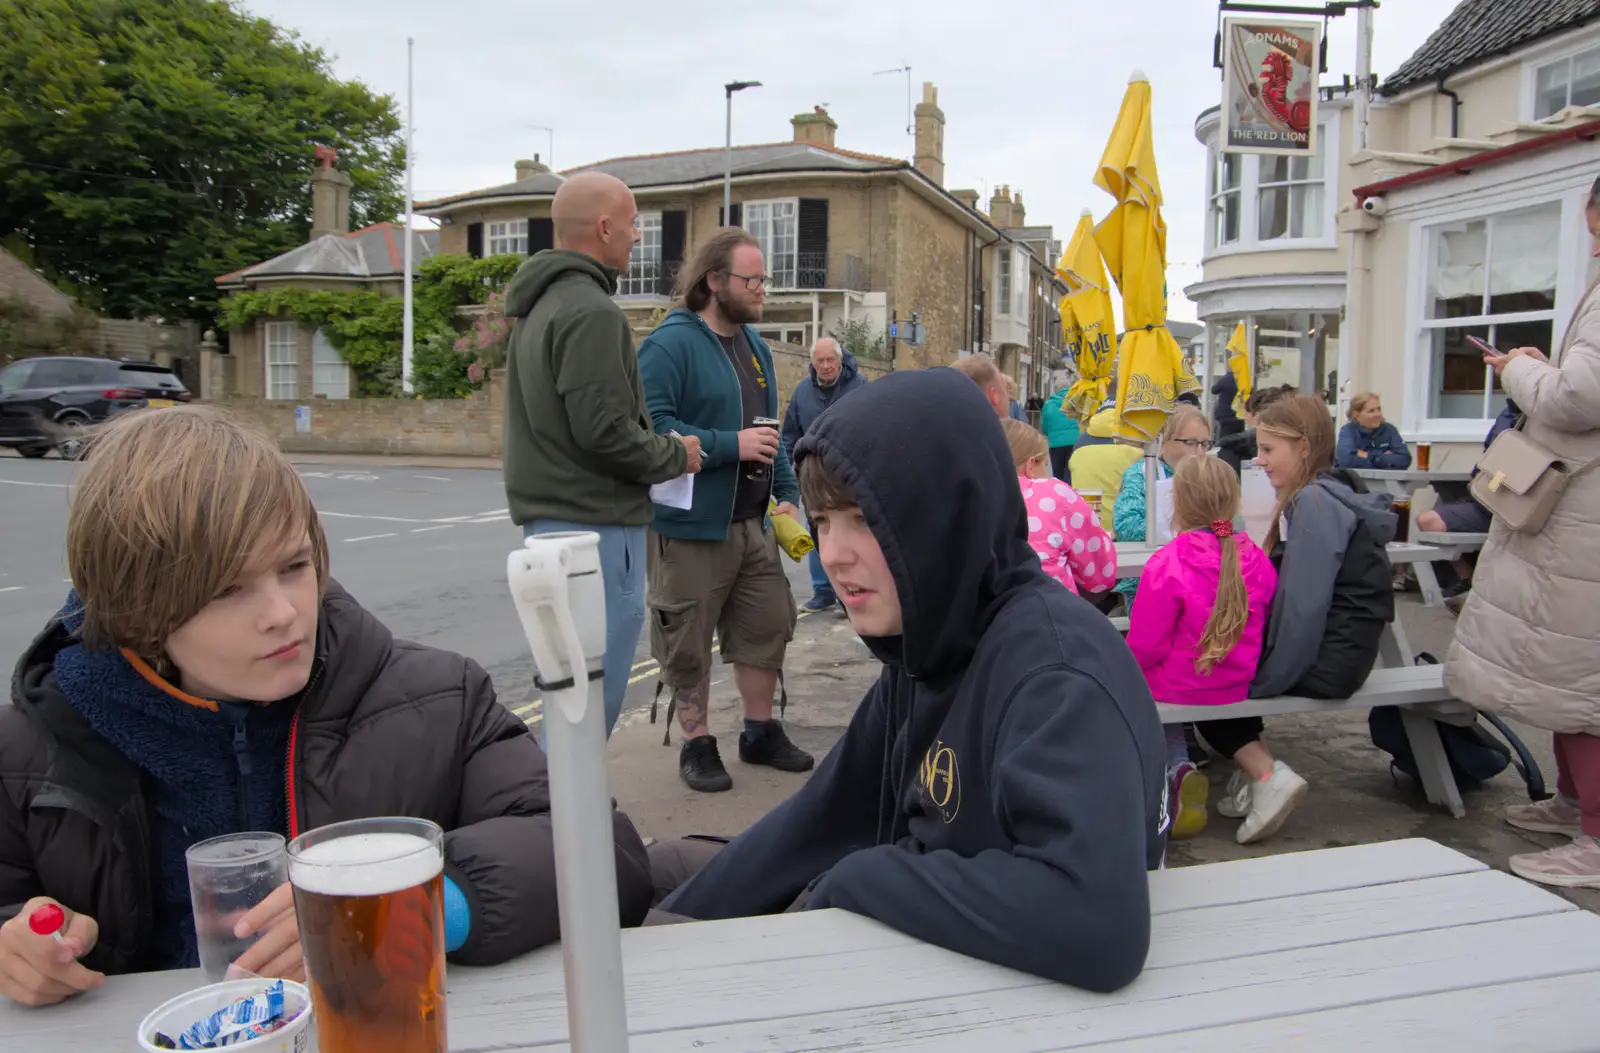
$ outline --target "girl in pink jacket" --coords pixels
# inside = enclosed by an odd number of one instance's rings
[[[1215,457],[1192,457],[1182,462],[1173,477],[1174,522],[1180,533],[1148,559],[1130,615],[1129,644],[1157,701],[1189,705],[1224,705],[1245,700],[1261,654],[1267,616],[1278,578],[1270,559],[1244,532],[1235,533],[1233,523],[1240,509],[1240,485],[1233,469]],[[1182,838],[1197,835],[1206,824],[1207,779],[1189,763],[1182,725],[1167,725],[1168,765],[1177,807],[1171,837]]]
[[[1101,593],[1114,586],[1116,579],[1116,555],[1111,537],[1102,526],[1097,512],[1065,483],[1051,478],[1049,467],[1049,447],[1044,435],[1024,422],[1008,419],[1001,422],[1011,448],[1028,516],[1029,540],[1046,573],[1077,593]]]

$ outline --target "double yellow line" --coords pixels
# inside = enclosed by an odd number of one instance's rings
[[[655,676],[659,673],[659,664],[652,658],[634,664],[631,668],[628,684],[632,685]],[[523,718],[525,723],[530,723],[542,713],[542,698],[536,698],[520,706],[513,707],[512,712]],[[816,612],[800,610],[797,618],[804,618]]]

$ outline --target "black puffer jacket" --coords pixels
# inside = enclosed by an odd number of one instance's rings
[[[467,964],[495,964],[558,939],[559,929],[546,760],[536,741],[519,719],[498,703],[488,676],[476,663],[452,653],[398,640],[337,585],[329,583],[318,628],[316,661],[289,738],[289,834],[349,819],[389,815],[428,818],[446,829],[446,870],[468,897],[473,919],[469,940],[451,959]],[[48,895],[99,923],[99,943],[83,961],[90,968],[113,974],[150,969],[155,871],[148,778],[93,731],[60,691],[52,671],[53,655],[76,639],[53,619],[15,667],[10,706],[0,707],[0,921],[13,917],[32,896]],[[645,849],[630,819],[613,812],[622,924],[637,925],[649,908],[653,890]]]

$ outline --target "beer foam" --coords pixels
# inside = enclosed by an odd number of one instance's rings
[[[411,888],[432,880],[443,870],[443,860],[427,839],[413,834],[393,832],[374,832],[348,835],[308,846],[290,861],[290,881],[295,887],[308,892],[330,896],[376,896]]]

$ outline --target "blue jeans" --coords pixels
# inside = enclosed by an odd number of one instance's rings
[[[603,580],[606,620],[606,646],[604,662],[604,710],[606,731],[608,738],[620,715],[632,668],[632,661],[645,622],[646,568],[646,527],[587,524],[540,518],[524,525],[524,537],[561,532],[593,532],[599,535],[599,553]]]

